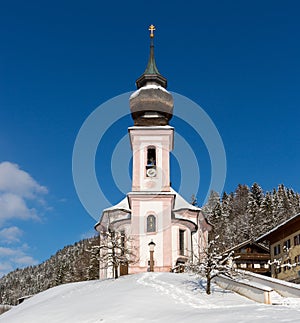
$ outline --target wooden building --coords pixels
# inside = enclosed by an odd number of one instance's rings
[[[300,213],[299,213],[289,219],[268,232],[260,237],[256,241],[258,242],[267,241],[270,243],[271,269],[272,277],[278,278],[287,281],[296,283],[300,283]]]
[[[264,275],[270,276],[271,272],[268,264],[270,257],[269,249],[259,243],[253,241],[249,239],[246,241],[227,250],[226,253],[234,251],[233,257],[234,255],[234,262],[237,268],[240,269],[249,271]]]

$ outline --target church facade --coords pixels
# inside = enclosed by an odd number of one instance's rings
[[[155,63],[153,39],[154,25],[149,27],[151,43],[150,48],[150,56],[146,70],[136,81],[137,89],[130,97],[130,110],[135,125],[128,128],[133,158],[132,189],[120,203],[104,210],[99,221],[95,226],[100,235],[108,231],[121,232],[130,238],[129,242],[136,255],[136,261],[128,263],[125,273],[133,274],[150,270],[168,272],[177,265],[197,259],[206,245],[209,231],[211,227],[199,208],[189,203],[170,186],[170,156],[174,143],[174,128],[169,125],[169,121],[172,117],[173,111],[173,97],[167,90],[167,81],[159,72]],[[112,277],[114,271],[110,268],[102,268],[100,272],[100,278]],[[152,246],[152,255],[149,251],[149,245]]]

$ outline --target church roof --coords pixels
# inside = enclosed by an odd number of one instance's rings
[[[202,214],[202,218],[201,222],[206,223],[209,227],[211,225],[206,218],[201,212],[201,208],[200,208],[189,203],[177,192],[173,188],[168,192],[153,192],[149,191],[145,192],[140,192],[136,191],[128,193],[126,197],[117,204],[108,208],[104,209],[98,223],[95,226],[96,230],[99,225],[105,226],[108,222],[111,215],[112,216],[119,221],[131,219],[130,218],[131,211],[129,203],[128,195],[152,195],[154,194],[174,196],[174,203],[172,211],[175,213],[175,218],[179,220],[185,220],[192,223],[191,218],[185,216],[191,211],[197,214]]]
[[[172,118],[174,105],[174,101],[172,95],[166,90],[167,84],[167,79],[160,74],[156,65],[154,54],[154,47],[153,40],[155,27],[152,25],[148,28],[151,32],[150,37],[151,41],[150,46],[150,54],[147,66],[144,72],[136,81],[137,90],[130,97],[130,107],[131,113],[135,126],[163,126],[168,125],[170,119]]]
[[[167,87],[167,79],[160,74],[156,65],[156,63],[154,55],[154,41],[153,43],[154,33],[155,28],[152,24],[149,28],[150,32],[151,30],[150,37],[151,40],[150,45],[150,53],[148,63],[146,68],[144,72],[136,81],[136,85],[138,89],[144,86],[149,82],[154,82],[165,88]]]
[[[193,205],[188,202],[177,192],[172,188],[171,187],[171,192],[175,194],[175,201],[173,211],[188,210],[199,212],[202,210],[198,207]]]
[[[194,206],[186,201],[181,195],[172,188],[170,192],[159,192],[159,194],[166,195],[173,195],[175,196],[174,200],[174,204],[173,211],[188,210],[189,210],[198,212],[202,210],[198,207]],[[122,211],[127,213],[131,213],[131,211],[128,200],[127,196],[117,204],[113,206],[107,208],[103,210],[103,213],[110,212],[118,211]],[[139,194],[148,195],[157,194],[157,192],[153,192],[150,191],[146,192],[130,192],[130,194]]]
[[[117,204],[108,208],[105,209],[104,208],[103,213],[108,212],[119,211],[123,211],[127,213],[131,213],[131,210],[130,210],[128,201],[127,196]]]

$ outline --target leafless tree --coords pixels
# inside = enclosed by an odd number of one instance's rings
[[[221,274],[227,276],[231,277],[234,272],[233,259],[233,252],[225,254],[221,252],[219,244],[217,241],[220,237],[216,236],[215,239],[209,241],[208,245],[203,251],[199,253],[196,262],[188,265],[187,268],[193,272],[205,277],[207,282],[206,287],[206,293],[211,295],[211,283],[212,279]]]
[[[118,274],[120,266],[128,266],[128,265],[136,262],[137,258],[133,244],[133,240],[129,237],[123,232],[109,230],[100,234],[100,256],[99,260],[101,269],[113,268],[113,276],[116,280],[119,276]]]

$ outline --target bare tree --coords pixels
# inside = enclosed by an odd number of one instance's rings
[[[100,263],[100,269],[104,269],[113,268],[113,276],[116,280],[119,276],[119,268],[122,266],[128,268],[128,265],[136,262],[136,254],[132,245],[132,239],[127,236],[125,232],[121,232],[108,230],[100,234],[100,255],[99,259]]]
[[[231,277],[234,271],[233,262],[233,252],[225,254],[221,252],[219,244],[217,241],[220,237],[216,235],[215,239],[209,241],[207,246],[199,255],[196,262],[188,265],[188,269],[200,275],[205,277],[207,282],[206,287],[206,293],[211,295],[211,283],[212,279],[221,274]]]

